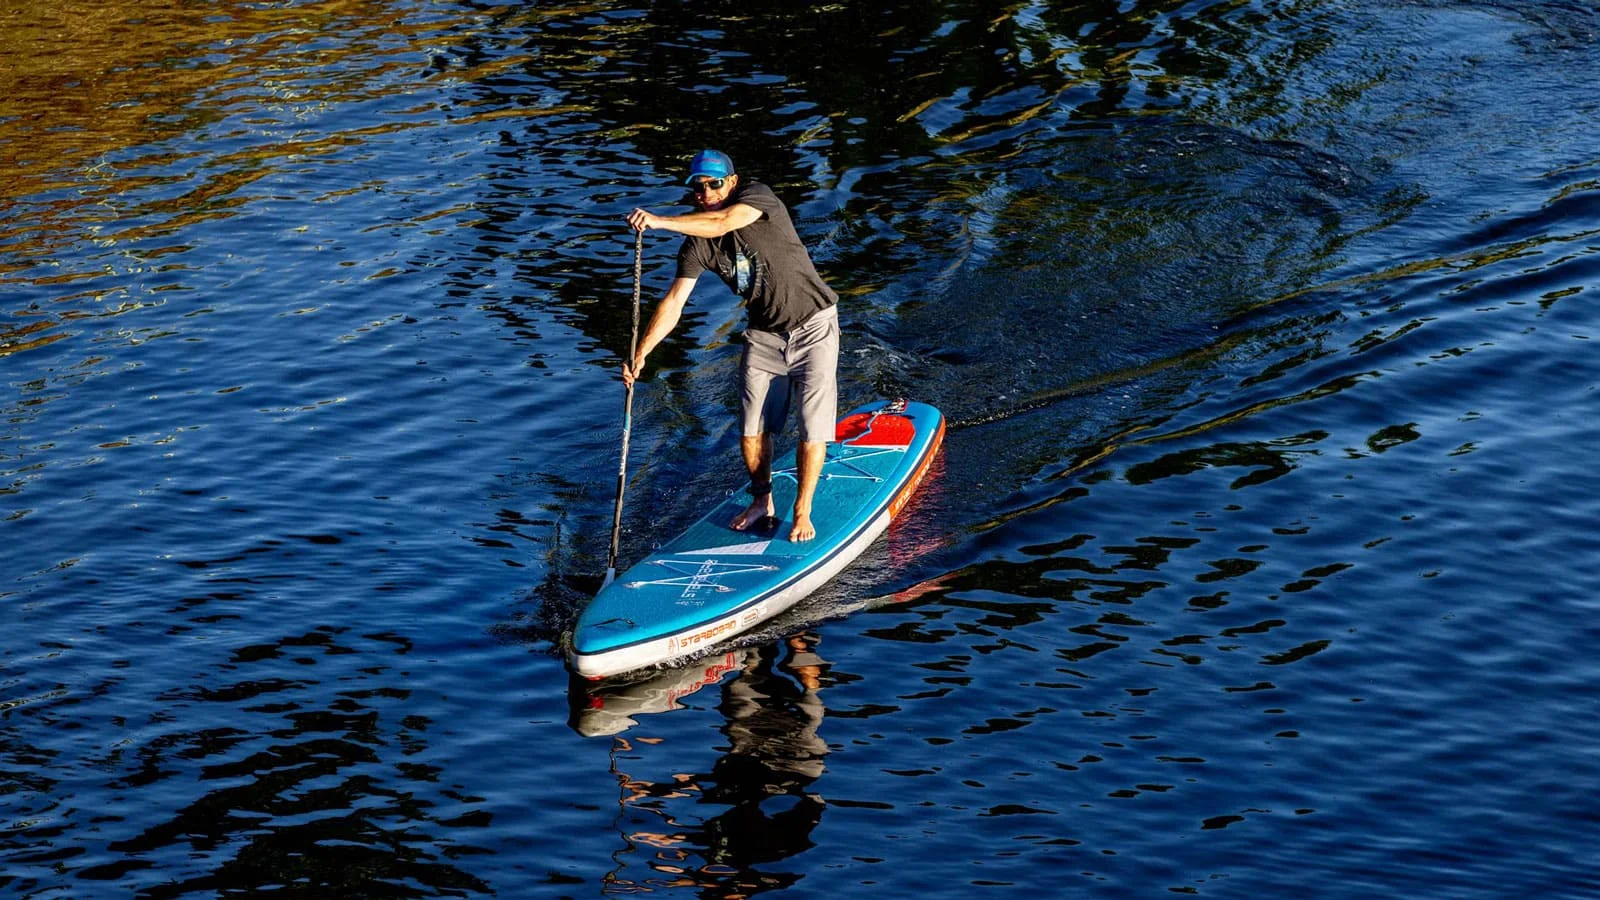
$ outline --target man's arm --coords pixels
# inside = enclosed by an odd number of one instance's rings
[[[659,216],[642,209],[635,209],[627,220],[636,230],[655,229],[671,231],[688,236],[714,239],[755,222],[763,215],[757,208],[743,203],[736,203],[722,209],[698,211],[676,216]]]
[[[623,378],[625,385],[631,385],[643,371],[645,359],[652,350],[673,331],[680,319],[682,311],[697,281],[692,278],[678,278],[673,281],[666,294],[653,312],[645,333],[637,347],[634,359],[623,366]]]

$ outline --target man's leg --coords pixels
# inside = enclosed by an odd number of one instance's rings
[[[810,515],[816,488],[826,456],[827,443],[823,441],[802,441],[797,450],[798,490],[794,508],[794,519],[788,539],[793,542],[809,541],[817,535]]]
[[[729,527],[742,531],[753,527],[763,518],[774,515],[775,510],[771,492],[771,465],[773,444],[771,435],[763,433],[755,436],[741,436],[741,454],[752,485],[752,503],[731,521]],[[762,484],[767,489],[762,493],[755,493]]]
[[[836,311],[831,309],[817,314],[806,326],[798,344],[792,343],[790,349],[790,376],[795,385],[800,422],[800,443],[797,449],[797,471],[798,487],[789,539],[796,542],[812,540],[817,534],[811,518],[813,500],[826,458],[827,443],[834,438],[837,410],[837,387],[836,378],[839,349],[839,331]]]
[[[787,376],[773,374],[771,370],[781,366],[781,338],[761,332],[747,331],[745,349],[741,359],[740,374],[741,389],[740,450],[742,460],[750,480],[751,503],[728,523],[731,529],[743,531],[756,527],[776,513],[772,497],[771,466],[773,455],[773,435],[770,429],[780,427],[788,412],[790,383]]]

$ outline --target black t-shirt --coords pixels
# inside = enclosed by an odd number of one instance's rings
[[[767,185],[752,181],[741,183],[728,201],[728,205],[743,203],[763,213],[756,222],[715,239],[686,237],[678,254],[677,278],[697,278],[703,271],[713,271],[745,302],[749,327],[761,331],[784,332],[798,327],[815,313],[838,303],[837,294],[822,281],[797,233],[785,206]]]

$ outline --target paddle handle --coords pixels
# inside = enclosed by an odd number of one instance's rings
[[[626,388],[620,458],[607,572],[604,584],[609,585],[616,575],[616,563],[619,552],[621,519],[624,501],[632,419],[632,409],[634,390],[631,381]],[[641,297],[643,231],[639,230],[635,236],[633,289],[632,298],[632,329],[627,366],[632,366],[637,352]]]

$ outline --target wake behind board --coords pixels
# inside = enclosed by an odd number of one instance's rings
[[[731,496],[681,535],[624,572],[598,594],[578,618],[568,655],[577,674],[595,680],[701,653],[782,613],[835,576],[870,545],[907,503],[936,456],[945,430],[942,413],[927,404],[900,400],[868,404],[849,413],[837,423],[836,442],[829,444],[813,503],[812,519],[818,533],[812,541],[796,543],[787,540],[797,485],[793,452],[774,462],[773,501],[782,520],[776,528],[759,532],[734,530],[728,525],[749,501],[743,492]]]

